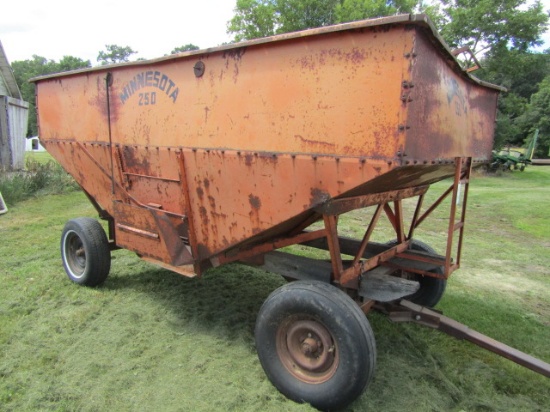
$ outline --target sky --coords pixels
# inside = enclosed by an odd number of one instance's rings
[[[132,56],[132,60],[139,58],[149,59],[163,56],[170,53],[174,48],[191,43],[203,48],[215,47],[232,39],[226,32],[227,22],[232,18],[236,0],[197,0],[193,1],[163,0],[142,1],[138,0],[96,0],[92,2],[80,2],[73,0],[6,0],[1,8],[0,19],[0,39],[9,62],[32,59],[33,54],[57,61],[68,55],[91,61],[91,65],[97,65],[97,55],[108,44],[130,47],[139,53]],[[550,47],[550,30],[544,35],[545,45],[540,50]],[[550,0],[542,0],[546,10],[550,10]]]
[[[203,48],[215,47],[232,39],[226,32],[227,22],[232,18],[236,0],[198,0],[194,1],[162,0],[143,1],[137,0],[99,0],[84,2],[72,0],[8,0],[0,8],[0,39],[9,62],[31,59],[35,54],[57,62],[66,55],[77,57],[97,65],[97,55],[108,44],[130,47],[139,53],[132,56],[132,60],[139,58],[149,59],[163,56],[170,53],[174,48],[191,43]]]

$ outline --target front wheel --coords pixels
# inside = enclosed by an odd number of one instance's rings
[[[104,282],[109,274],[111,261],[109,244],[104,230],[97,220],[83,217],[68,221],[63,230],[61,240],[61,254],[64,268],[70,280],[78,284],[89,286],[96,286]]]
[[[335,287],[320,281],[297,281],[281,287],[273,292],[264,303],[260,310],[256,323],[255,334],[258,356],[266,374],[275,387],[287,397],[297,402],[307,402],[320,409],[339,409],[350,403],[362,393],[371,379],[375,368],[376,352],[374,336],[368,320],[355,302],[343,292]]]

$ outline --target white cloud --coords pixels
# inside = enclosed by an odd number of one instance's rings
[[[191,43],[195,44],[202,48],[214,47],[230,40],[230,36],[226,34],[226,25],[233,15],[236,0],[206,0],[192,1],[156,0],[145,2],[137,0],[97,0],[93,2],[79,2],[72,0],[14,0],[2,5],[0,16],[0,38],[9,60],[13,61],[30,59],[35,54],[49,59],[58,60],[67,55],[88,59],[95,65],[98,52],[104,49],[106,44],[116,44],[120,46],[129,46],[140,53],[133,57],[152,58],[163,56],[176,47]],[[543,50],[550,47],[550,30],[542,36],[546,44],[536,50]],[[550,10],[550,0],[542,0],[545,10]]]
[[[231,19],[236,0],[205,0],[194,2],[175,2],[171,0],[158,0],[147,2],[132,0],[109,1],[103,0],[88,3],[63,0],[25,0],[12,2],[2,6],[0,17],[0,37],[9,60],[13,61],[30,59],[35,54],[49,59],[58,60],[67,55],[88,59],[95,65],[98,52],[104,50],[105,44],[116,44],[120,46],[129,46],[140,53],[136,57],[151,58],[163,56],[176,47],[189,43],[195,44],[202,48],[213,47],[230,40],[230,36],[226,34],[227,21]]]

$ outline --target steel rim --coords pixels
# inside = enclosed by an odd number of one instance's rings
[[[334,338],[327,328],[317,320],[295,316],[286,319],[278,328],[276,340],[277,354],[285,368],[296,378],[303,382],[314,384],[318,384],[328,381],[334,374],[338,367],[339,359],[337,347]]]
[[[64,261],[66,262],[66,266],[72,277],[79,279],[84,275],[86,268],[86,255],[84,245],[81,239],[76,232],[70,230],[65,234],[63,252]]]

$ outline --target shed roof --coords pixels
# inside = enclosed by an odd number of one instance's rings
[[[22,97],[11,67],[8,60],[0,40],[0,80],[5,84],[8,91],[11,97],[21,100]]]

